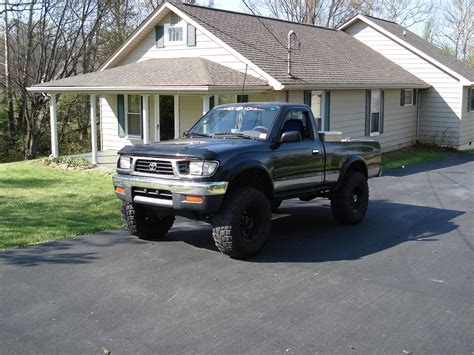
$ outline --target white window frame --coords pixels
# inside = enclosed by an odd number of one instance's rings
[[[180,22],[174,25],[173,25],[169,23],[164,24],[164,43],[165,47],[170,46],[179,46],[186,45],[187,43],[187,25],[185,21],[181,20]],[[169,38],[169,29],[171,28],[181,28],[183,33],[183,39],[180,41],[170,41]]]
[[[404,106],[414,106],[414,90],[412,89],[405,89],[404,91],[404,95],[405,95],[403,99],[404,101]],[[406,94],[407,92],[411,92],[411,103],[409,103],[407,104],[406,98]]]
[[[370,105],[369,120],[369,124],[370,136],[378,136],[382,133],[380,132],[381,126],[381,104],[382,90],[371,90],[370,93],[371,97],[370,98]],[[372,115],[373,113],[377,113],[379,114],[378,119],[378,131],[372,131]],[[379,100],[378,111],[373,111],[374,93],[377,92],[379,96]]]
[[[140,97],[140,120],[139,118],[140,124],[140,135],[133,135],[129,134],[128,119],[129,112],[128,109],[128,100],[129,94],[125,94],[124,96],[124,100],[125,122],[125,132],[126,134],[125,138],[127,139],[140,140],[142,139],[143,131],[143,122],[142,109],[143,111],[141,100],[141,95],[134,94],[132,94]],[[131,113],[134,114],[138,114],[135,112]]]
[[[314,116],[313,104],[312,106],[314,96],[320,96],[320,106],[319,110],[320,114],[320,117],[314,117],[316,121],[317,127],[319,132],[324,131],[325,124],[326,118],[326,91],[322,90],[318,90],[320,91],[311,91],[311,108]],[[320,123],[319,121],[320,118]]]

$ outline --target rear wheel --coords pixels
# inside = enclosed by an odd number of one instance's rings
[[[272,216],[270,203],[266,197],[261,191],[254,188],[240,188],[231,193],[225,201],[221,212],[213,217],[213,238],[218,249],[222,252],[234,258],[244,259],[254,255],[262,249],[270,233]]]
[[[175,216],[169,215],[163,215],[152,209],[126,202],[127,203],[122,203],[122,221],[125,229],[134,235],[139,237],[140,239],[151,240],[159,240],[167,233],[174,223]]]
[[[339,190],[335,191],[331,199],[331,207],[334,218],[344,224],[355,224],[360,222],[364,217],[367,210],[369,198],[369,190],[366,177],[360,172],[356,171],[348,172]]]

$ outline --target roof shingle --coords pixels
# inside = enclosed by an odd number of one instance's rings
[[[185,4],[172,3],[205,28],[284,85],[347,87],[362,86],[398,87],[411,86],[429,87],[426,83],[346,33],[341,31],[245,14]],[[294,30],[301,44],[300,49],[293,52],[292,61],[292,71],[293,77],[287,74],[287,52],[285,48],[287,41],[287,35],[290,30]],[[265,27],[272,31],[273,36]]]

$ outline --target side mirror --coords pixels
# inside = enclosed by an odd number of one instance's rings
[[[300,132],[296,131],[287,131],[289,132],[285,132],[281,135],[280,142],[281,143],[285,143],[298,142],[302,140]]]

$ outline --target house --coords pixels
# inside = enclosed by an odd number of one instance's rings
[[[368,16],[357,15],[339,28],[400,66],[422,80],[430,84],[430,89],[422,92],[419,101],[419,108],[420,114],[418,140],[425,143],[451,147],[458,149],[474,149],[474,95],[472,95],[474,82],[474,69],[447,55],[443,51],[401,26],[395,23]],[[410,100],[411,93],[405,91],[406,97]]]
[[[146,19],[102,66],[97,72],[34,85],[28,90],[36,92],[45,92],[51,94],[51,138],[53,155],[58,155],[56,125],[56,94],[68,92],[89,94],[91,98],[92,145],[93,161],[97,163],[96,101],[98,96],[100,116],[100,150],[117,150],[128,144],[147,143],[177,137],[200,117],[215,105],[232,102],[261,101],[281,101],[306,103],[310,105],[321,129],[341,131],[345,137],[358,138],[369,137],[380,141],[385,152],[413,145],[417,139],[462,148],[474,140],[471,107],[465,105],[472,90],[473,71],[456,62],[440,65],[435,60],[431,63],[435,69],[448,71],[444,75],[452,79],[451,91],[445,95],[436,75],[424,75],[425,70],[410,66],[403,53],[395,57],[364,33],[376,19],[358,16],[337,30],[174,2],[166,2]],[[386,39],[394,42],[385,47],[407,47],[407,55],[412,55],[414,45],[391,39],[397,35],[393,34]]]

